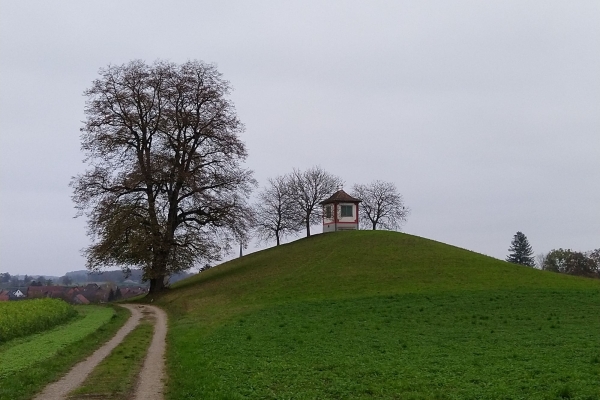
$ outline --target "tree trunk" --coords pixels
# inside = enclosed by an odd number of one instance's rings
[[[310,237],[311,236],[310,231],[310,223],[309,219],[307,219],[306,224],[307,233],[307,237]]]
[[[164,282],[165,278],[165,276],[161,276],[159,277],[150,279],[150,286],[149,293],[158,293],[164,290],[165,288]]]
[[[375,230],[376,230],[377,222],[374,222],[373,220],[372,225],[372,229]]]
[[[280,239],[279,234],[280,233],[276,232],[276,246],[279,246],[280,244]]]
[[[155,243],[153,247],[158,249],[155,253],[151,265],[147,267],[146,275],[149,277],[150,283],[149,293],[158,293],[164,291],[165,287],[165,279],[168,270],[167,268],[168,250],[164,250],[165,244],[163,238],[157,235],[159,237],[155,239]]]

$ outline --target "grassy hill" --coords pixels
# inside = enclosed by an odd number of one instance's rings
[[[173,398],[461,398],[600,398],[600,281],[561,275],[522,267],[434,241],[395,232],[354,231],[320,235],[245,256],[178,283],[173,291],[156,300],[170,314],[168,397]]]

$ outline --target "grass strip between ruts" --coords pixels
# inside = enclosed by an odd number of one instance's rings
[[[17,356],[17,354],[8,352],[13,347],[35,343],[39,346],[41,342],[34,342],[34,340],[44,335],[49,334],[62,341],[62,345],[49,357],[44,359],[38,358],[30,362],[27,368],[21,369],[16,369],[0,374],[0,400],[18,400],[31,398],[34,394],[40,391],[49,383],[61,377],[74,365],[88,356],[113,336],[126,321],[130,315],[129,310],[121,307],[108,308],[95,306],[77,306],[76,308],[81,315],[80,319],[66,325],[58,327],[47,332],[13,340],[0,347],[0,358],[3,364],[12,361],[6,358],[8,353]],[[60,335],[56,336],[54,332],[59,331],[66,335],[79,322],[86,319],[87,315],[96,313],[98,309],[106,309],[110,314],[109,318],[100,326],[96,325],[95,330],[88,330],[86,336],[80,336],[77,340],[69,342],[61,340]],[[37,355],[35,346],[31,346],[27,357],[33,357]],[[45,342],[50,346],[55,346],[50,342]],[[21,350],[28,350],[24,346]]]
[[[111,354],[98,365],[82,385],[68,396],[69,400],[93,398],[98,399],[128,399],[135,388],[136,378],[143,364],[153,333],[153,326],[149,321],[144,321],[133,330],[111,353]]]

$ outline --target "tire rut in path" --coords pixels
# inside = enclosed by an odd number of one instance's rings
[[[154,335],[138,379],[138,384],[135,394],[135,399],[145,399],[158,400],[163,398],[164,356],[167,325],[166,313],[155,306],[122,304],[122,306],[130,310],[132,314],[128,320],[110,340],[85,360],[75,365],[64,377],[48,386],[33,399],[36,400],[63,400],[70,392],[79,387],[98,364],[111,353],[114,348],[121,343],[126,336],[139,324],[144,309],[150,309],[156,317]]]
[[[164,378],[164,363],[166,344],[167,322],[167,315],[163,310],[157,307],[146,305],[146,307],[152,310],[155,316],[154,334],[141,370],[138,376],[138,381],[133,400],[163,400]]]

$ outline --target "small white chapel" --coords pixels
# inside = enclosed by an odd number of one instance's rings
[[[330,197],[320,203],[323,207],[323,233],[347,230],[357,230],[359,227],[359,204],[361,200],[355,198],[346,193],[344,190],[339,190]]]

